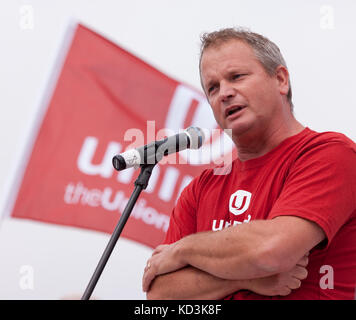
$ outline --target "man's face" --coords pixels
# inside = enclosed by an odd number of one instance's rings
[[[231,40],[216,47],[210,47],[204,51],[201,62],[201,76],[203,88],[206,94],[213,111],[216,121],[222,129],[231,129],[233,137],[237,138],[246,133],[255,136],[262,132],[266,132],[276,124],[281,117],[283,103],[281,93],[285,92],[286,88],[281,85],[281,79],[277,76],[271,76],[267,74],[265,70],[257,59],[251,47],[243,42],[238,40]]]

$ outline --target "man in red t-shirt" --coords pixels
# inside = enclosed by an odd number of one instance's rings
[[[238,157],[224,175],[215,175],[213,169],[206,170],[186,187],[172,213],[169,227],[164,244],[156,248],[147,264],[143,278],[143,290],[147,292],[148,299],[329,299],[354,299],[356,279],[356,144],[343,135],[336,133],[318,133],[302,126],[293,116],[289,75],[283,58],[276,45],[261,35],[238,29],[223,29],[203,36],[200,65],[201,82],[218,124],[224,129],[230,129],[232,139],[236,146]]]

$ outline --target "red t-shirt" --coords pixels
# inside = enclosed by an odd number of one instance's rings
[[[230,173],[223,175],[214,175],[214,169],[206,169],[184,189],[171,215],[170,224],[164,243],[171,243],[196,232],[212,230],[216,231],[226,227],[259,219],[271,219],[277,216],[290,215],[301,217],[317,223],[325,232],[327,239],[324,244],[312,249],[309,256],[308,276],[302,283],[301,287],[285,297],[266,297],[244,289],[225,298],[228,299],[354,299],[356,282],[356,144],[342,134],[332,132],[318,133],[307,128],[298,134],[288,138],[264,156],[242,162],[238,159],[233,161]]]

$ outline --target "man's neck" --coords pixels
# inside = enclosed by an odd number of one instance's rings
[[[233,139],[237,148],[238,157],[242,161],[244,161],[260,157],[266,154],[279,145],[285,139],[301,132],[305,127],[296,120],[294,118],[291,123],[284,123],[272,129],[266,129],[266,130],[254,133],[247,133],[241,137],[237,137]]]

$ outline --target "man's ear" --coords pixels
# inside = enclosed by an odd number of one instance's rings
[[[289,90],[289,74],[288,70],[285,66],[281,65],[279,65],[276,69],[275,75],[276,73],[276,79],[278,83],[279,90],[282,95],[287,95]]]

